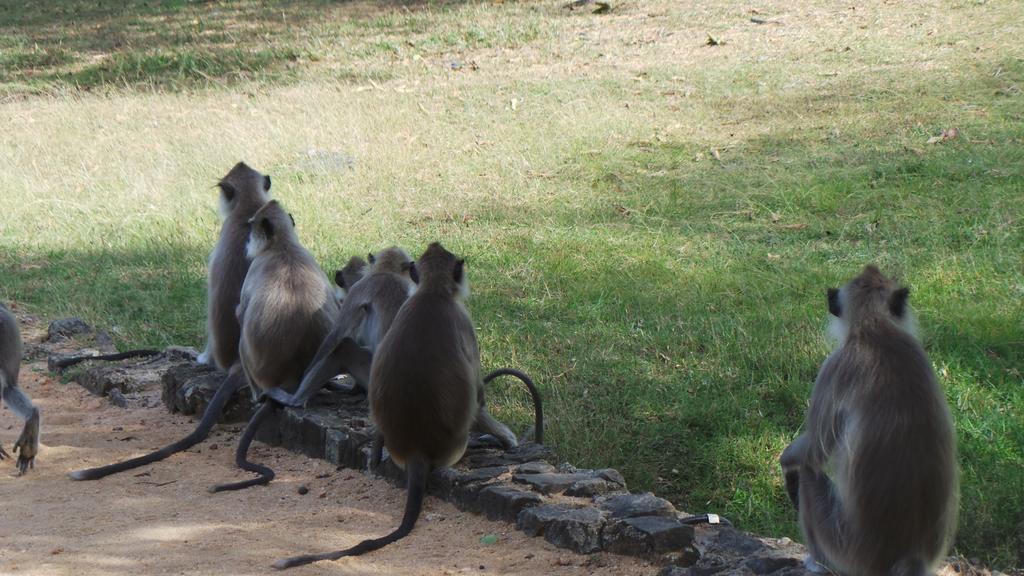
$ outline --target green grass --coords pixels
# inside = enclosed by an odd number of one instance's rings
[[[1019,6],[995,3],[924,1],[844,7],[825,2],[758,6],[764,25],[751,24],[749,9],[722,2],[689,6],[667,0],[622,5],[605,17],[562,11],[559,2],[123,2],[61,2],[55,12],[0,3],[0,111],[5,135],[0,142],[0,297],[48,317],[75,314],[112,329],[121,346],[203,344],[205,261],[218,231],[213,184],[239,158],[274,176],[274,193],[295,215],[301,236],[326,269],[340,267],[350,256],[398,243],[416,252],[435,239],[469,258],[473,311],[487,368],[511,364],[534,374],[546,398],[552,442],[560,457],[583,466],[617,466],[634,489],[653,489],[689,512],[718,511],[749,531],[799,536],[777,471],[777,455],[800,428],[815,371],[826,353],[824,293],[872,261],[909,283],[925,343],[956,419],[962,472],[962,511],[956,551],[1005,568],[1021,563],[1016,550],[1024,528],[1024,52]],[[525,394],[512,383],[499,383],[489,397],[495,412],[525,430],[530,416]],[[960,137],[931,145],[928,139],[953,126]],[[726,44],[704,46],[708,33]]]

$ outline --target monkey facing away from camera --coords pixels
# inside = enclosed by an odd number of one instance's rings
[[[327,277],[297,236],[293,219],[276,200],[270,200],[252,217],[248,251],[251,263],[243,285],[237,313],[242,327],[239,352],[242,367],[255,395],[277,387],[290,392],[295,390],[314,355],[329,332],[338,313],[338,305]],[[264,402],[251,418],[239,441],[235,463],[241,468],[259,474],[257,478],[239,482],[214,486],[211,491],[233,490],[270,482],[275,475],[270,468],[248,462],[247,451],[261,423],[277,405],[271,402]]]
[[[339,302],[343,302],[349,290],[368,273],[369,266],[367,262],[358,256],[353,256],[343,268],[336,271],[334,277],[335,285],[335,293]]]
[[[354,377],[356,389],[367,390],[372,356],[401,306],[415,290],[417,278],[415,264],[405,251],[396,246],[369,255],[368,272],[351,287],[341,305],[337,320],[330,334],[325,338],[295,394],[289,394],[279,387],[267,391],[267,395],[284,406],[301,406],[333,376],[345,371]]]
[[[822,364],[813,390],[804,431],[783,453],[780,459],[788,490],[796,505],[809,552],[806,564],[810,570],[822,571],[826,568],[844,575],[928,575],[946,553],[955,530],[958,508],[958,478],[954,432],[950,412],[926,354],[914,332],[913,318],[907,302],[910,290],[898,287],[874,266],[867,266],[862,273],[840,289],[828,290],[828,306],[837,347]]]
[[[23,429],[12,450],[17,454],[17,465],[20,475],[26,474],[27,470],[34,467],[35,458],[38,453],[41,422],[40,412],[18,385],[23,346],[16,318],[4,305],[0,303],[0,399],[16,415],[24,421]],[[11,457],[0,444],[0,460]]]
[[[384,537],[366,540],[347,550],[289,558],[276,563],[274,567],[282,569],[324,560],[362,554],[399,540],[411,532],[421,511],[429,470],[451,465],[460,459],[467,446],[470,431],[481,409],[482,387],[479,354],[473,323],[462,301],[467,291],[464,263],[437,243],[432,243],[416,263],[420,281],[416,291],[401,308],[373,356],[369,393],[371,415],[394,461],[405,468],[407,480],[407,500],[400,528]]]
[[[242,285],[249,268],[249,259],[246,253],[250,218],[269,200],[270,178],[251,168],[243,162],[239,162],[217,183],[220,190],[220,210],[223,220],[219,239],[210,256],[208,270],[208,288],[207,347],[198,360],[202,363],[213,363],[228,372],[228,376],[218,389],[193,432],[175,443],[143,456],[100,467],[72,472],[71,478],[77,480],[93,480],[155,462],[187,449],[205,439],[216,422],[229,398],[246,383],[239,361],[240,324],[236,316]]]

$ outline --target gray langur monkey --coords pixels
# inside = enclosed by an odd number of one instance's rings
[[[284,406],[301,406],[332,377],[346,371],[354,377],[356,389],[367,391],[371,358],[400,308],[415,290],[417,280],[415,264],[405,251],[396,246],[369,255],[368,273],[352,286],[341,305],[336,323],[330,334],[325,338],[295,394],[289,394],[279,388],[269,389],[266,395]]]
[[[394,461],[406,469],[407,499],[400,527],[384,537],[366,540],[347,550],[295,557],[279,561],[273,566],[283,569],[319,561],[363,554],[399,540],[411,532],[421,511],[429,472],[433,468],[450,466],[460,459],[467,447],[470,429],[484,408],[479,352],[473,323],[462,301],[468,291],[463,262],[437,243],[432,243],[416,263],[420,281],[416,291],[401,308],[373,356],[370,379],[369,399],[371,415]]]
[[[331,330],[338,313],[338,305],[327,277],[297,236],[294,221],[276,200],[270,200],[251,219],[250,233],[247,248],[251,263],[242,288],[237,313],[241,326],[239,353],[242,367],[255,396],[278,387],[291,393],[299,385],[303,374],[324,339]],[[277,405],[272,402],[264,402],[252,416],[241,437],[236,452],[236,464],[242,469],[257,473],[259,477],[244,481],[213,486],[209,491],[235,490],[270,482],[274,477],[273,469],[247,461],[248,449],[262,422]]]
[[[866,266],[862,273],[840,289],[828,290],[828,308],[838,346],[822,364],[812,392],[804,433],[785,449],[780,458],[790,496],[796,504],[809,555],[804,564],[813,571],[831,570],[843,575],[921,576],[930,573],[945,554],[955,531],[958,508],[958,478],[955,440],[950,412],[925,351],[915,336],[913,318],[908,306],[909,289],[899,288],[874,266]]]
[[[12,449],[17,455],[16,465],[20,475],[24,475],[29,469],[34,467],[34,462],[39,450],[39,442],[41,422],[40,412],[18,385],[23,346],[16,318],[4,305],[0,303],[0,399],[16,415],[25,422],[22,431]],[[0,460],[11,457],[0,444]]]
[[[220,368],[228,371],[228,376],[218,389],[193,432],[177,442],[145,455],[105,466],[72,472],[69,477],[76,480],[93,480],[155,462],[187,449],[206,439],[228,400],[247,383],[239,361],[240,324],[236,316],[242,285],[249,268],[249,259],[245,251],[249,233],[249,220],[269,200],[270,178],[251,168],[243,162],[239,162],[218,182],[220,210],[223,221],[219,238],[209,258],[208,277],[207,346],[197,361],[204,363],[214,363]]]
[[[343,268],[335,272],[334,280],[336,285],[335,292],[337,298],[339,302],[343,302],[349,290],[368,273],[369,266],[367,262],[358,256],[353,256]]]

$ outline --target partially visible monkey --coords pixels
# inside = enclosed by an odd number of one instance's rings
[[[926,354],[915,335],[907,288],[899,288],[874,266],[869,266],[841,289],[828,290],[828,306],[838,346],[823,363],[815,383],[804,431],[782,454],[781,461],[789,493],[796,503],[809,554],[805,563],[813,572],[829,569],[845,575],[922,575],[930,573],[946,552],[955,530],[958,504],[958,479],[955,441],[950,412]]]
[[[276,200],[270,200],[252,217],[247,250],[251,263],[242,288],[237,314],[241,322],[239,352],[242,368],[255,394],[278,388],[291,392],[295,390],[314,355],[329,332],[338,313],[338,305],[326,276],[296,235],[294,221]],[[247,451],[261,423],[277,405],[265,401],[251,418],[240,439],[236,453],[236,464],[243,469],[259,474],[259,478],[214,486],[209,491],[233,490],[270,482],[275,473],[267,467],[247,462]]]
[[[240,324],[235,314],[239,301],[241,288],[249,267],[249,259],[246,253],[250,218],[269,200],[270,178],[254,170],[243,162],[238,162],[218,184],[220,191],[220,211],[223,221],[219,239],[210,256],[208,270],[208,309],[207,326],[208,336],[206,349],[198,360],[203,363],[213,362],[220,368],[228,371],[228,376],[218,389],[193,432],[175,443],[143,456],[100,467],[72,472],[69,477],[76,480],[93,480],[158,461],[185,450],[207,438],[229,398],[246,383],[239,361],[238,345],[240,334]]]
[[[270,389],[266,395],[285,406],[301,406],[336,374],[346,372],[354,377],[357,389],[366,391],[368,387],[370,357],[352,356],[359,352],[349,344],[341,345],[348,339],[373,354],[401,306],[415,290],[417,280],[415,264],[405,251],[396,246],[369,255],[368,273],[352,286],[341,305],[336,323],[330,334],[325,338],[295,394],[288,394],[281,388]]]
[[[406,469],[408,495],[400,527],[387,536],[364,541],[347,550],[295,557],[279,561],[273,566],[283,569],[318,561],[362,554],[399,540],[411,532],[421,511],[429,470],[438,467],[450,466],[460,459],[466,448],[471,427],[483,408],[479,353],[473,322],[461,300],[468,294],[463,262],[437,243],[432,243],[416,263],[420,280],[417,290],[402,307],[374,355],[371,368],[369,396],[371,415],[394,461]]]
[[[24,421],[23,429],[12,450],[17,454],[17,465],[20,475],[25,474],[29,468],[33,468],[36,455],[38,454],[41,421],[40,412],[18,385],[23,346],[16,318],[4,305],[0,303],[0,399],[19,417]],[[0,460],[11,457],[0,444]]]
[[[369,267],[366,261],[357,256],[353,256],[343,268],[335,272],[334,280],[336,285],[335,292],[337,298],[339,302],[343,302],[349,290],[366,275]]]

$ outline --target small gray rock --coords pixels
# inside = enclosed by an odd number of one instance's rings
[[[108,392],[108,398],[112,404],[121,408],[128,408],[128,403],[127,399],[123,394],[118,388],[111,388]]]
[[[82,319],[77,317],[69,317],[56,320],[50,323],[48,327],[47,340],[53,342],[60,341],[81,334],[90,334],[95,330]]]

